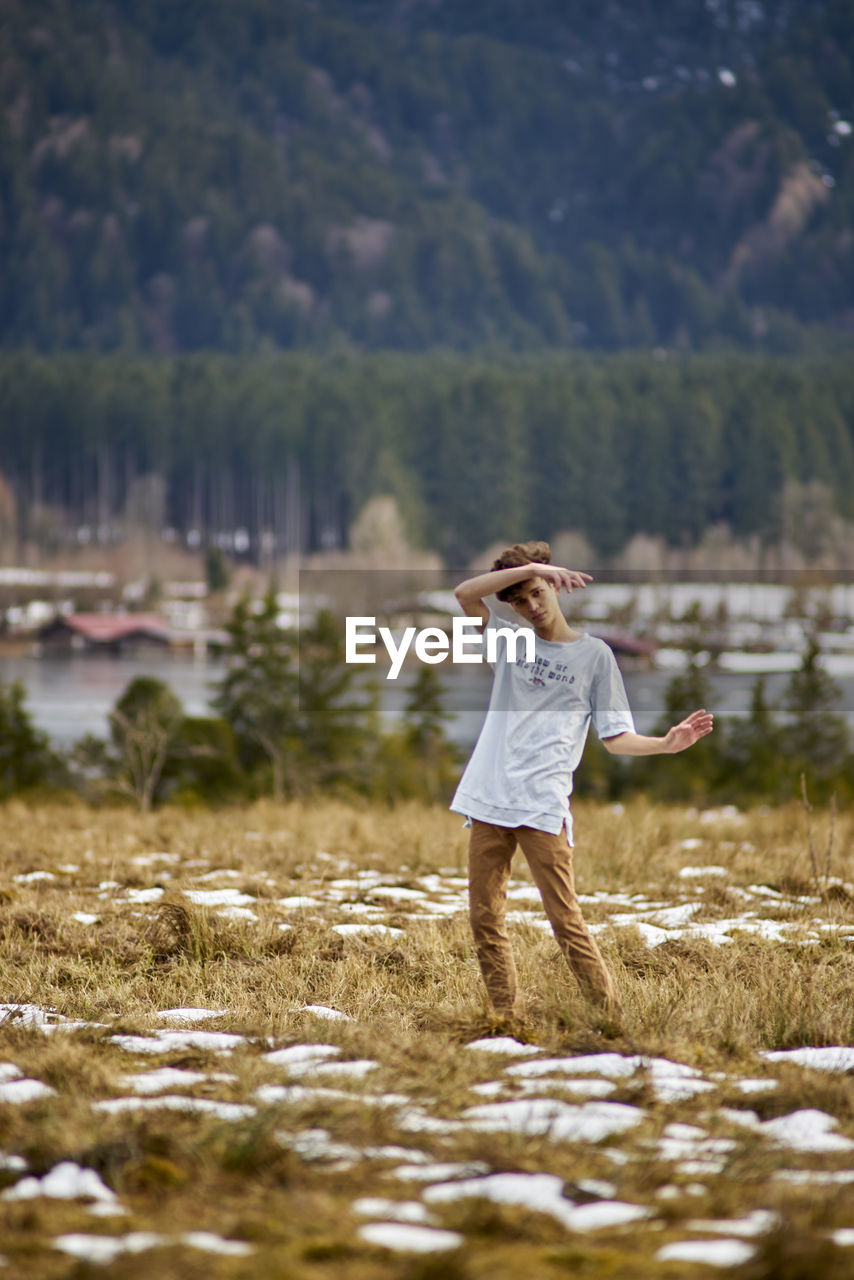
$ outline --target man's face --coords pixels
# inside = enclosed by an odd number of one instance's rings
[[[512,598],[508,601],[516,613],[532,626],[535,631],[547,628],[560,613],[557,591],[541,577],[532,577],[515,586]]]

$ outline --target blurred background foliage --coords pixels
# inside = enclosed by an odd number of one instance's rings
[[[552,351],[504,356],[444,352],[326,356],[306,352],[242,358],[214,352],[155,359],[120,355],[0,353],[0,468],[12,487],[19,539],[48,550],[65,528],[87,524],[99,539],[112,540],[111,526],[196,533],[208,547],[245,529],[245,554],[261,560],[265,529],[276,528],[278,551],[332,550],[348,546],[356,515],[376,493],[395,497],[412,545],[434,548],[455,569],[491,544],[573,529],[583,534],[598,556],[612,556],[638,532],[658,537],[674,548],[696,547],[711,526],[726,526],[735,539],[757,538],[760,549],[787,541],[808,560],[844,554],[854,514],[854,362],[842,357],[787,358],[736,353],[697,353],[660,361],[638,352],[601,355]],[[221,585],[223,565],[208,565]]]
[[[419,665],[398,724],[382,727],[377,684],[345,661],[342,631],[331,614],[322,611],[302,632],[273,626],[273,595],[252,607],[243,599],[234,608],[217,699],[219,717],[187,717],[175,692],[157,678],[136,676],[121,695],[110,716],[110,741],[87,735],[65,757],[52,751],[29,717],[22,686],[0,684],[0,796],[76,792],[92,803],[130,801],[144,811],[167,800],[181,805],[238,803],[267,794],[279,799],[325,795],[390,804],[406,798],[447,804],[455,788],[463,758],[446,732],[453,715],[441,675],[434,666]],[[639,792],[657,800],[686,803],[786,803],[799,799],[804,785],[815,803],[854,801],[854,745],[845,719],[839,714],[840,690],[818,662],[820,648],[812,641],[789,680],[779,709],[768,705],[761,676],[755,682],[748,716],[716,721],[714,734],[691,750],[665,759],[611,757],[592,733],[573,787],[578,794],[617,801]],[[704,669],[694,661],[670,680],[656,733],[663,734],[697,707],[712,705]]]
[[[13,347],[161,352],[345,346],[418,350],[433,346],[703,347],[725,343],[789,353],[846,344],[854,324],[854,12],[846,0],[660,0],[656,3],[473,3],[330,0],[319,6],[296,0],[124,0],[5,0],[0,27],[0,344]]]

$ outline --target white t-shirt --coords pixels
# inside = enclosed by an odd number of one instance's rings
[[[604,641],[583,632],[578,640],[551,642],[535,636],[535,659],[531,663],[524,661],[524,644],[519,640],[516,663],[508,660],[507,639],[498,636],[492,695],[481,732],[450,806],[452,810],[481,821],[508,827],[527,826],[557,834],[566,823],[568,841],[572,844],[572,822],[569,804],[574,772],[580,762],[591,719],[600,738],[635,730],[622,678],[611,650]],[[520,624],[505,621],[491,610],[485,630],[503,628],[518,630]]]

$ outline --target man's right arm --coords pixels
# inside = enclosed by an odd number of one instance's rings
[[[578,587],[584,588],[592,575],[558,566],[536,562],[532,562],[525,565],[487,572],[462,582],[455,590],[455,595],[465,614],[480,619],[485,626],[490,612],[484,602],[484,598],[533,577],[539,577],[552,584],[559,593],[562,586],[569,592]]]

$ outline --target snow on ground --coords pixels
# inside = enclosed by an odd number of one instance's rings
[[[854,1182],[854,1170],[835,1166],[854,1146],[834,1116],[813,1107],[763,1120],[756,1111],[722,1106],[716,1095],[770,1093],[795,1069],[842,1073],[854,1070],[854,1046],[808,1047],[761,1054],[752,1074],[707,1070],[663,1057],[608,1052],[556,1055],[503,1034],[468,1043],[474,1077],[469,1100],[448,1117],[427,1098],[371,1086],[382,1077],[382,1045],[373,1057],[351,1057],[325,1037],[352,1020],[344,1009],[316,1003],[289,1010],[302,1034],[261,1041],[206,1025],[229,1018],[228,1008],[181,1007],[153,1013],[146,1034],[109,1033],[103,1042],[128,1054],[128,1070],[115,1078],[114,1095],[93,1099],[93,1112],[173,1111],[240,1124],[269,1106],[283,1109],[276,1140],[323,1171],[376,1167],[384,1193],[354,1198],[352,1214],[369,1219],[354,1228],[361,1240],[387,1250],[416,1253],[449,1252],[465,1242],[462,1233],[444,1227],[443,1212],[464,1199],[479,1199],[547,1215],[571,1233],[661,1230],[672,1218],[661,1214],[668,1202],[703,1193],[738,1154],[759,1148],[790,1162],[769,1176],[793,1186],[835,1187]],[[405,948],[409,928],[467,911],[466,880],[455,871],[399,878],[373,870],[355,870],[318,854],[316,879],[299,885],[265,882],[266,896],[256,896],[238,871],[200,866],[195,887],[184,890],[189,903],[242,926],[261,917],[284,929],[314,918],[357,946],[378,937]],[[816,943],[835,929],[840,940],[854,939],[854,926],[835,926],[814,916],[821,900],[815,895],[788,895],[767,885],[731,886],[727,868],[702,860],[703,839],[683,840],[686,858],[668,902],[641,893],[597,892],[582,895],[582,904],[595,910],[595,933],[633,926],[651,948],[681,938],[727,946],[739,931],[777,945]],[[459,1135],[502,1134],[509,1139],[535,1137],[545,1166],[557,1144],[584,1144],[615,1177],[568,1184],[546,1169],[534,1172],[442,1157]],[[660,1245],[657,1260],[733,1268],[753,1256],[757,1239],[779,1226],[774,1213],[757,1207],[739,1217],[681,1219],[679,1230],[693,1237]],[[87,1213],[122,1214],[124,1206],[96,1172],[65,1160],[36,1178],[19,1155],[0,1152],[7,1201],[52,1197],[88,1202]],[[53,1247],[79,1260],[100,1263],[174,1243],[234,1258],[252,1253],[254,1246],[201,1231],[173,1235],[135,1231],[115,1236],[70,1233],[54,1238]],[[383,1130],[396,1130],[400,1138],[373,1145],[345,1142],[315,1123],[318,1113],[348,1102],[382,1111]],[[192,1051],[231,1055],[251,1052],[267,1081],[252,1084],[249,1101],[233,1101],[238,1074],[151,1063],[152,1058]],[[164,896],[162,884],[128,888],[111,879],[90,890],[96,912],[78,911],[71,917],[82,927],[93,926],[110,909],[153,906]],[[0,1063],[0,1105],[37,1105],[58,1095],[47,1082],[28,1078],[14,1061]],[[46,1034],[93,1026],[30,1003],[0,1004],[0,1025],[17,1024]],[[664,1162],[670,1182],[649,1193],[646,1204],[620,1193],[621,1170],[652,1158]],[[547,929],[538,895],[529,883],[511,885],[512,921]],[[154,852],[132,860],[166,883],[176,856]],[[63,868],[16,877],[44,894]],[[728,914],[707,911],[710,891],[727,892]],[[854,1246],[854,1230],[839,1228],[831,1237],[840,1246]],[[709,820],[737,825],[740,814],[721,810]]]
[[[816,1109],[797,1110],[764,1121],[752,1110],[712,1105],[695,1124],[672,1120],[659,1129],[649,1108],[594,1098],[567,1102],[553,1093],[594,1092],[643,1083],[667,1107],[737,1086],[767,1090],[777,1079],[712,1073],[666,1058],[608,1052],[553,1056],[509,1037],[475,1040],[469,1044],[480,1078],[470,1090],[492,1098],[461,1109],[453,1120],[434,1114],[430,1101],[401,1093],[365,1091],[364,1080],[383,1066],[379,1059],[348,1058],[339,1045],[309,1038],[264,1045],[256,1061],[286,1083],[259,1085],[250,1104],[197,1094],[234,1085],[239,1077],[223,1072],[145,1065],[152,1055],[198,1048],[230,1052],[247,1044],[245,1037],[196,1028],[175,1030],[174,1024],[226,1017],[226,1009],[167,1009],[153,1019],[167,1023],[144,1036],[115,1035],[106,1039],[138,1058],[139,1067],[116,1078],[124,1096],[95,1099],[91,1109],[111,1114],[147,1109],[173,1110],[240,1124],[264,1106],[324,1106],[342,1101],[382,1107],[401,1134],[421,1132],[436,1153],[446,1141],[466,1132],[534,1136],[547,1144],[580,1143],[608,1158],[616,1169],[653,1157],[670,1165],[676,1178],[704,1180],[661,1186],[647,1204],[619,1196],[619,1181],[588,1178],[575,1187],[553,1173],[491,1168],[487,1162],[442,1161],[404,1142],[372,1146],[340,1141],[328,1128],[284,1124],[277,1138],[301,1159],[333,1172],[371,1164],[382,1171],[384,1189],[398,1183],[403,1194],[356,1197],[352,1214],[369,1219],[354,1229],[361,1240],[388,1250],[411,1253],[451,1251],[464,1243],[464,1234],[444,1228],[443,1211],[465,1199],[479,1199],[547,1215],[571,1233],[641,1232],[655,1228],[661,1204],[702,1191],[709,1180],[723,1175],[734,1154],[758,1142],[790,1153],[792,1159],[848,1156],[854,1147],[833,1116]],[[692,1237],[659,1246],[656,1256],[660,1262],[694,1262],[730,1268],[752,1257],[759,1238],[778,1227],[776,1216],[760,1207],[737,1218],[684,1220],[681,1229]],[[124,1206],[96,1172],[66,1160],[40,1177],[29,1176],[21,1157],[0,1154],[0,1168],[17,1179],[0,1194],[7,1201],[52,1197],[83,1201],[100,1216],[125,1212]],[[54,1248],[91,1263],[107,1263],[127,1254],[175,1244],[235,1257],[250,1253],[253,1245],[199,1232],[167,1235],[137,1231],[118,1235],[68,1234],[54,1238]],[[764,1054],[767,1071],[807,1066],[830,1071],[849,1070],[851,1049],[842,1047]],[[842,1185],[854,1179],[851,1169],[779,1169],[774,1176],[796,1185]],[[3,1008],[43,1031],[56,1023],[52,1012],[30,1005]],[[0,1096],[17,1086],[47,1086],[24,1078],[16,1062],[0,1063]],[[337,1088],[311,1082],[333,1074]],[[339,1011],[323,1005],[320,1021]],[[504,1096],[522,1088],[526,1097]],[[838,1244],[849,1243],[840,1227]],[[35,1092],[21,1102],[37,1102]]]

